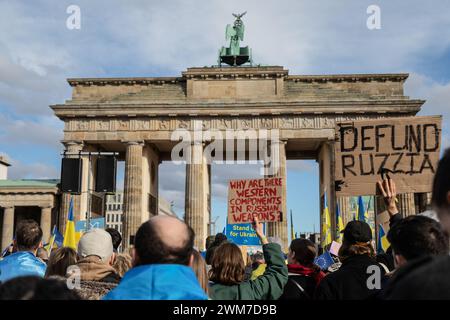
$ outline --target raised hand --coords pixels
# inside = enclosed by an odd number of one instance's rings
[[[252,226],[260,240],[262,244],[267,244],[268,242],[268,241],[264,234],[263,227],[263,223],[261,222],[259,222],[259,220],[257,216],[254,216],[254,219],[252,223]]]
[[[397,197],[396,187],[395,183],[393,179],[388,178],[377,182],[378,188],[379,188],[384,200],[388,212],[391,217],[399,212],[397,207],[396,200],[397,202],[396,195]]]

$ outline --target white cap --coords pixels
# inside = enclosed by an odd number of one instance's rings
[[[112,239],[109,233],[102,229],[94,228],[84,233],[80,239],[78,245],[78,255],[84,258],[88,256],[94,255],[98,256],[105,262],[110,258],[113,253]]]

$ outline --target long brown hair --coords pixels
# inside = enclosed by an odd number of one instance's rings
[[[62,247],[52,251],[48,260],[46,272],[45,277],[54,276],[56,275],[64,277],[66,276],[66,272],[68,267],[77,263],[77,254],[75,250],[69,247]]]
[[[361,255],[367,255],[372,258],[375,257],[375,251],[371,243],[369,242],[361,242],[351,243],[345,240],[345,237],[342,244],[342,245],[339,250],[338,254],[340,261],[343,261],[352,256]]]
[[[210,279],[211,281],[225,285],[233,285],[241,283],[244,279],[245,269],[244,261],[242,255],[242,253],[238,246],[232,243],[226,242],[217,247],[211,261],[211,270],[209,271]]]
[[[208,276],[206,267],[206,263],[202,256],[201,255],[197,250],[193,250],[193,258],[194,256],[192,267],[200,285],[204,291],[208,294]]]

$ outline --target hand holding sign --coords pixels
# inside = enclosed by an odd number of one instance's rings
[[[263,223],[259,222],[259,220],[255,215],[253,222],[252,221],[252,226],[260,240],[261,244],[263,244],[263,245],[268,243],[268,241],[264,234]]]
[[[389,215],[392,216],[398,213],[399,212],[396,203],[396,195],[397,197],[396,187],[395,183],[393,179],[388,178],[381,181],[378,181],[377,184],[384,199]]]

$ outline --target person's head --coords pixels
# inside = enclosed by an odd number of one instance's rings
[[[372,241],[372,232],[370,226],[366,222],[362,221],[349,221],[343,231],[343,241],[338,253],[339,259],[343,261],[350,257],[360,255],[367,255],[373,257],[375,256],[375,252],[371,243]]]
[[[126,272],[132,267],[132,259],[130,255],[125,253],[121,253],[116,255],[113,267],[116,271],[117,274],[121,277],[123,277]]]
[[[43,261],[43,262],[47,263],[49,258],[49,256],[47,250],[43,247],[39,247],[36,252],[36,257],[37,257]]]
[[[194,256],[193,262],[191,267],[192,267],[200,285],[205,292],[208,293],[208,278],[206,264],[205,260],[203,258],[200,253],[196,250],[194,250],[193,253],[193,258]]]
[[[210,248],[213,243],[214,243],[215,237],[214,235],[211,235],[207,237],[205,242],[205,246],[206,250]]]
[[[17,251],[28,251],[33,252],[35,255],[37,250],[40,247],[42,239],[43,234],[41,229],[39,225],[36,221],[32,220],[22,220],[17,224],[14,243]]]
[[[67,268],[72,265],[75,265],[77,261],[77,254],[75,250],[69,247],[62,247],[52,251],[49,258],[46,271],[46,277],[53,276],[62,276],[62,277],[66,276]]]
[[[301,239],[294,239],[291,243],[289,248],[288,257],[288,264],[298,264],[309,267],[309,266],[313,265],[314,260],[317,254],[317,251],[315,247],[314,243],[307,239],[299,238]]]
[[[227,238],[225,234],[221,233],[217,233],[214,237],[214,240],[212,246],[218,246],[222,244],[223,242],[227,241]]]
[[[449,234],[450,232],[450,148],[448,148],[439,162],[434,178],[433,184],[432,197],[432,205],[434,209],[437,213],[440,221]]]
[[[195,234],[191,227],[176,217],[159,215],[151,218],[140,226],[135,237],[133,266],[152,264],[169,264],[192,265],[194,245],[194,240]]]
[[[244,262],[240,248],[236,244],[226,242],[217,247],[211,261],[211,268],[209,272],[209,276],[211,281],[225,285],[233,285],[241,283],[244,280],[245,268]]]
[[[117,252],[120,245],[122,241],[122,237],[120,233],[120,232],[113,228],[106,228],[105,231],[109,233],[112,239],[112,241],[114,252]]]
[[[449,251],[449,239],[447,234],[443,229],[440,223],[430,218],[423,216],[409,216],[394,224],[389,231],[387,236],[393,251],[395,266],[401,266],[413,259],[428,255],[448,255]]]
[[[79,296],[75,290],[70,290],[67,286],[66,282],[56,279],[45,279],[35,276],[25,276],[21,277],[17,277],[7,281],[0,286],[0,300],[80,300]]]
[[[112,240],[110,234],[104,230],[97,228],[87,230],[79,240],[77,253],[80,258],[85,258],[91,256],[96,256],[100,258],[103,263],[107,264],[112,265],[114,260]]]

